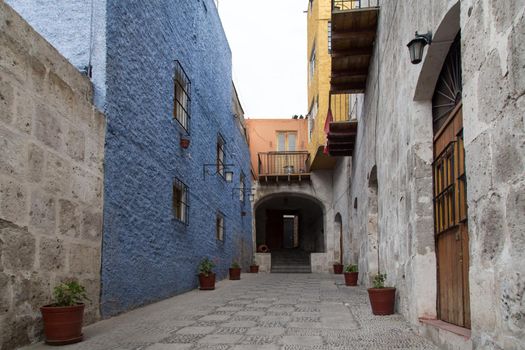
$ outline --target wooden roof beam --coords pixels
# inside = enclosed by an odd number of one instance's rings
[[[371,45],[370,47],[354,48],[339,50],[338,51],[336,47],[332,47],[332,50],[331,57],[334,58],[359,57],[360,56],[371,56],[373,53],[373,48]]]

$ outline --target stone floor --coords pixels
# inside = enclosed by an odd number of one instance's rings
[[[241,281],[219,281],[216,291],[194,291],[129,312],[123,315],[99,322],[84,329],[85,339],[82,343],[61,347],[65,349],[107,350],[112,349],[162,350],[189,349],[286,349],[290,350],[309,349],[438,349],[425,339],[415,334],[409,325],[399,315],[387,316],[372,316],[365,288],[344,286],[342,276],[307,274],[244,274]],[[40,343],[25,349],[50,349]]]

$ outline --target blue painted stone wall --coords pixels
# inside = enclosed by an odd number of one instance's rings
[[[162,0],[153,1],[133,0],[107,0],[107,75],[106,114],[108,119],[106,144],[104,225],[101,309],[103,316],[108,316],[198,287],[197,265],[204,256],[216,260],[218,278],[224,278],[232,260],[241,260],[248,265],[252,250],[250,202],[246,201],[243,209],[237,193],[232,199],[232,188],[238,187],[241,169],[246,175],[247,187],[251,186],[248,147],[236,125],[232,110],[231,53],[216,8],[212,1]],[[182,129],[172,116],[174,59],[179,60],[191,80],[192,90],[190,135],[192,144],[184,151],[178,145]],[[203,163],[215,163],[217,135],[220,131],[226,141],[226,162],[234,164],[234,183],[228,183],[220,176],[203,176]],[[172,183],[176,176],[189,187],[189,226],[174,220],[172,208]],[[215,221],[218,210],[225,216],[225,233],[223,242],[216,240]],[[245,210],[247,215],[241,216],[241,210]]]
[[[105,41],[106,25],[106,0],[4,0],[18,13],[41,35],[51,44],[67,59],[80,70],[84,70],[90,63],[93,68],[92,79],[94,87],[94,103],[102,112],[104,108],[105,98],[106,45]]]

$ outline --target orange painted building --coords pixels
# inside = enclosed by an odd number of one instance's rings
[[[246,126],[250,143],[249,147],[250,151],[252,170],[256,179],[260,174],[269,175],[280,175],[305,174],[309,172],[309,157],[307,152],[308,142],[308,119],[289,119],[246,119]]]

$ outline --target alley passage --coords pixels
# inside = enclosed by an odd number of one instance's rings
[[[425,339],[416,335],[400,315],[378,317],[371,314],[366,289],[358,287],[345,287],[341,276],[306,274],[261,274],[257,275],[243,274],[241,281],[221,281],[215,291],[194,291],[100,322],[85,329],[85,341],[65,348],[97,350],[122,349],[157,350],[194,349],[287,349],[291,350],[306,349],[438,349]],[[40,344],[29,349],[50,349]]]

